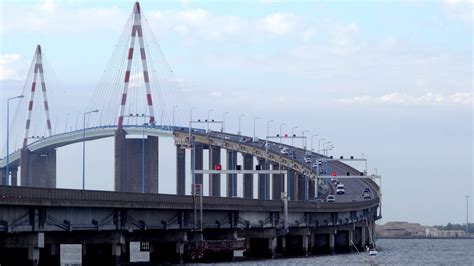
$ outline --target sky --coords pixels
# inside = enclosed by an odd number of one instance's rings
[[[170,124],[172,105],[177,104],[176,123],[186,125],[192,106],[195,118],[206,118],[209,109],[212,117],[220,120],[226,111],[226,131],[238,131],[238,118],[242,113],[242,133],[252,135],[254,119],[258,117],[255,130],[258,136],[266,137],[267,120],[274,120],[270,127],[271,134],[276,134],[282,122],[285,133],[297,126],[296,132],[308,130],[307,134],[330,140],[334,147],[330,154],[368,158],[369,173],[376,171],[383,176],[383,222],[396,220],[428,224],[461,223],[465,221],[466,195],[474,196],[473,165],[473,1],[311,1],[143,1],[141,5],[146,21],[174,75],[176,88],[161,99],[170,103],[164,112]],[[54,132],[78,128],[78,118],[94,96],[114,59],[121,58],[113,51],[120,45],[121,35],[135,1],[21,1],[1,0],[0,5],[0,77],[1,125],[6,124],[6,99],[22,93],[36,44],[42,45],[47,72]],[[87,163],[90,189],[112,189],[113,173],[113,147],[111,139],[90,142]],[[81,184],[80,145],[72,145],[58,150],[58,187],[79,188]],[[171,140],[162,139],[160,147],[163,162],[160,171],[160,193],[171,193],[175,185],[172,163],[174,158]],[[1,130],[0,139],[5,140],[5,130]],[[24,122],[23,114],[14,118]]]

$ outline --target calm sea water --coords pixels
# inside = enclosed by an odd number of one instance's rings
[[[230,263],[220,263],[223,264],[246,265],[317,265],[315,264],[332,265],[474,265],[474,239],[464,240],[438,239],[381,239],[377,241],[378,253],[377,257],[370,257],[365,253],[340,254],[332,256],[318,256],[291,258],[285,258],[270,260],[240,260]],[[63,265],[80,265],[81,255],[81,250],[80,246],[74,245],[63,245],[61,248],[61,259]],[[131,256],[132,261],[148,261],[148,253],[144,253],[139,252],[138,244],[131,244]]]

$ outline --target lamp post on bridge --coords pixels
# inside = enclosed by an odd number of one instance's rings
[[[294,134],[294,130],[298,128],[298,126],[296,126],[292,128],[291,135],[292,139],[291,137],[292,142],[292,146],[294,146],[294,137],[293,139]]]
[[[82,166],[83,164],[82,178],[82,189],[85,190],[85,140],[86,122],[86,117],[88,114],[100,112],[98,111],[100,110],[96,109],[91,111],[83,113],[83,151],[83,161]]]
[[[258,118],[260,117],[256,117],[254,118],[253,131],[253,141],[255,141],[256,137],[256,120],[260,119]]]
[[[228,112],[224,112],[223,115],[223,119],[222,128],[221,132],[225,132],[225,120],[226,114],[230,113]]]
[[[327,138],[322,138],[318,140],[318,153],[322,152],[321,151],[320,147],[321,143],[321,141],[326,139]]]
[[[311,151],[314,151],[313,145],[314,141],[314,137],[317,137],[318,135],[319,134],[315,134],[311,136]]]
[[[239,122],[238,126],[239,126],[238,130],[238,134],[239,136],[240,137],[241,133],[241,119],[244,115],[245,117],[245,114],[240,114],[239,117]],[[239,143],[240,142],[240,138],[239,139]]]
[[[323,150],[323,155],[325,155],[326,144],[328,144],[332,142],[328,141],[323,143],[323,147],[322,152]]]
[[[213,110],[214,109],[209,109],[207,113],[207,131],[209,134],[209,126],[210,118],[210,114]]]
[[[9,108],[10,100],[22,98],[25,97],[22,95],[18,95],[20,96],[17,96],[10,98],[7,99],[7,124],[6,128],[7,134],[7,147],[6,154],[7,152],[6,161],[6,174],[4,179],[3,182],[4,185],[9,185],[9,171],[10,173],[9,164]]]

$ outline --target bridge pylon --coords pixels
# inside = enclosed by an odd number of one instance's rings
[[[31,152],[27,147],[28,141],[34,137],[29,135],[32,122],[35,103],[41,104],[35,96],[39,84],[41,88],[43,102],[42,104],[45,115],[46,131],[48,136],[52,136],[52,129],[45,77],[44,73],[42,49],[39,43],[36,47],[35,54],[32,64],[32,71],[31,89],[29,95],[24,95],[30,98],[27,105],[27,115],[23,142],[20,159],[21,175],[21,186],[56,188],[56,149],[43,150],[36,152]],[[16,185],[16,178],[12,178],[12,185]],[[36,136],[37,138],[41,136]]]

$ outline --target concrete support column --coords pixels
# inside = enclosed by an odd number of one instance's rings
[[[354,232],[353,230],[349,230],[348,243],[349,247],[352,249],[353,249],[355,244],[354,241]]]
[[[297,183],[298,187],[298,195],[297,199],[300,200],[305,200],[305,193],[307,193],[307,184],[305,183],[305,179],[307,179],[304,175],[300,174],[298,174],[298,179]]]
[[[270,199],[270,181],[269,174],[258,174],[258,199]],[[269,170],[269,166],[270,164],[263,158],[258,158],[258,165],[260,165],[262,171],[263,170]]]
[[[302,251],[304,256],[307,256],[308,255],[309,247],[309,240],[310,236],[304,235],[302,237]]]
[[[195,170],[203,170],[203,145],[199,144],[196,143],[195,146],[194,151],[191,151],[191,159],[193,163],[194,161],[194,166]],[[195,174],[195,183],[198,184],[203,184],[203,174]]]
[[[308,177],[309,195],[308,194],[309,199],[311,199],[315,198],[315,180],[312,180],[312,179]]]
[[[13,186],[18,186],[18,168],[11,168],[11,181],[10,185]]]
[[[0,185],[5,185],[4,183],[4,179],[5,180],[7,179],[6,168],[0,168]]]
[[[28,265],[39,265],[40,253],[40,249],[37,247],[29,247],[28,250],[28,259],[31,264]]]
[[[272,174],[273,187],[272,192],[272,200],[281,200],[281,194],[284,190],[284,183],[283,176],[285,175],[279,174]],[[272,169],[274,170],[278,170],[280,169],[280,165],[276,163],[273,163],[272,165]]]
[[[221,196],[221,175],[219,174],[212,174],[210,175],[209,186],[209,194],[210,196],[219,197]],[[217,146],[210,146],[209,149],[209,169],[211,170],[215,169],[215,165],[217,164],[221,165],[221,148]]]
[[[158,193],[159,165],[158,167],[159,157],[159,138],[150,136],[145,139],[131,139],[126,138],[126,131],[122,129],[115,132],[115,191],[124,192],[142,192],[142,174],[144,177],[144,183],[143,185],[145,193]]]
[[[176,150],[176,164],[177,168],[176,171],[177,175],[176,180],[176,187],[177,191],[176,194],[179,195],[185,195],[186,179],[186,149],[183,148],[177,145]]]
[[[292,169],[290,169],[288,170],[287,181],[287,188],[289,200],[296,200],[297,198],[298,193],[297,180],[297,176],[296,172]]]
[[[227,197],[233,197],[237,196],[237,188],[238,190],[237,183],[237,175],[235,174],[227,174]],[[227,150],[227,169],[230,170],[234,170],[236,169],[237,161],[237,152],[232,150]]]
[[[329,252],[332,254],[334,254],[335,248],[335,234],[333,233],[329,233]]]
[[[21,170],[21,186],[35,187],[56,188],[56,149],[38,152],[32,152],[25,148],[21,150],[21,156],[20,160]]]
[[[60,245],[58,244],[46,244],[44,248],[40,249],[39,258],[39,266],[60,266]]]
[[[253,198],[253,174],[244,174],[243,177],[243,197],[246,198]],[[249,154],[244,154],[243,157],[243,169],[246,170],[253,170],[253,156]]]

